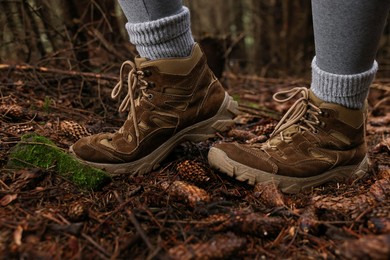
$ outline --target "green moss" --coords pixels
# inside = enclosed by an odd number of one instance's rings
[[[11,168],[17,168],[36,167],[46,169],[53,169],[65,178],[74,183],[81,188],[91,190],[96,190],[102,188],[103,186],[111,181],[111,178],[106,172],[81,163],[70,155],[59,148],[52,142],[46,138],[35,134],[29,134],[22,136],[21,140],[10,152],[9,160],[7,165]]]

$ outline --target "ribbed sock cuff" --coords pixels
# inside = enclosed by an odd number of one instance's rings
[[[194,42],[190,27],[190,14],[189,9],[183,6],[182,12],[171,16],[148,22],[142,23],[127,23],[126,26],[131,42],[135,45],[141,57],[144,57],[152,60],[154,59],[174,57],[185,57],[190,55]]]
[[[373,80],[378,69],[378,65],[376,61],[374,61],[372,68],[364,72],[356,74],[346,75],[342,75],[325,72],[318,67],[316,61],[316,57],[313,58],[312,65],[312,78],[311,89],[316,96],[326,102],[339,104],[346,107],[354,109],[361,109],[364,105],[365,99],[367,98],[369,87]]]

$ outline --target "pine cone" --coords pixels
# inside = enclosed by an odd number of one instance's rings
[[[230,230],[234,230],[241,233],[249,234],[261,237],[271,237],[277,235],[286,224],[288,224],[284,219],[277,217],[268,217],[258,213],[249,213],[241,211],[236,211],[231,215],[229,219],[214,229],[216,231]]]
[[[259,197],[265,205],[272,208],[273,207],[280,207],[285,206],[284,199],[284,197],[281,192],[278,188],[276,183],[272,181],[271,181],[267,183],[259,183],[255,185],[254,189],[254,193],[255,197]]]
[[[202,219],[202,223],[198,224],[196,228],[205,228],[210,229],[216,232],[220,232],[229,230],[241,233],[253,235],[261,237],[271,237],[277,235],[286,224],[288,224],[284,219],[277,217],[267,217],[262,214],[240,210],[237,210],[231,213],[219,214],[212,215],[204,219]]]
[[[214,214],[202,219],[202,221],[198,224],[196,224],[196,227],[199,228],[205,228],[205,227],[209,229],[210,227],[214,227],[222,224],[230,219],[230,214],[224,213],[220,213],[218,214]]]
[[[77,140],[83,137],[90,136],[91,134],[86,128],[77,123],[78,122],[63,120],[60,124],[60,128],[61,132],[75,140]]]
[[[88,209],[85,204],[78,201],[75,202],[69,205],[67,212],[68,217],[71,221],[75,221],[76,222],[84,220],[88,215]]]
[[[187,202],[188,202],[191,207],[195,207],[198,203],[202,202],[206,202],[210,201],[210,197],[208,193],[204,190],[198,187],[182,181],[175,181],[171,184],[167,183],[169,182],[164,182],[161,184],[162,188],[167,190],[169,194],[170,195],[175,199],[179,201],[183,200]]]
[[[314,207],[320,209],[335,210],[333,211],[339,212],[345,215],[349,215],[353,218],[358,216],[365,211],[371,208],[376,208],[378,204],[382,203],[387,197],[390,192],[390,178],[389,180],[390,170],[386,170],[379,173],[382,178],[378,180],[370,187],[369,191],[363,194],[350,198],[342,196],[333,197],[319,196],[312,199],[314,203]]]
[[[381,203],[380,203],[367,214],[367,216],[369,219],[367,223],[370,230],[377,234],[389,233],[390,231],[390,200],[386,200]]]
[[[23,125],[19,124],[17,125],[13,125],[8,128],[8,131],[14,134],[22,134],[26,132],[34,130],[34,127],[31,125]]]
[[[386,234],[390,233],[390,217],[382,217],[378,218],[372,218],[367,222],[368,228],[377,234]]]
[[[245,238],[238,237],[231,233],[227,233],[229,234],[215,236],[214,238],[209,241],[205,242],[191,244],[185,245],[180,245],[169,249],[168,253],[170,259],[225,259],[230,256],[235,252],[236,252],[244,246],[246,242]]]
[[[312,206],[308,206],[310,207],[306,207],[302,214],[300,216],[299,221],[298,219],[299,226],[302,231],[306,233],[310,233],[315,234],[318,232],[319,223],[315,208]]]
[[[209,181],[210,179],[206,170],[201,165],[201,164],[195,161],[189,160],[185,160],[177,165],[176,168],[178,172],[180,177],[184,180],[187,181],[197,184],[203,184]]]
[[[336,251],[336,253],[345,259],[390,259],[390,246],[389,248],[390,240],[390,234],[386,234],[384,235],[378,235],[376,236],[368,235],[356,240],[352,240],[344,242]]]
[[[24,115],[24,111],[22,107],[16,104],[6,105],[8,104],[4,104],[0,105],[0,116],[2,117],[6,117],[14,119],[18,119],[23,117]]]
[[[264,125],[260,125],[256,127],[254,132],[255,132],[256,135],[267,135],[271,134],[276,126],[277,123],[276,122],[272,122]]]
[[[386,201],[377,205],[368,215],[369,218],[390,218],[390,201]]]

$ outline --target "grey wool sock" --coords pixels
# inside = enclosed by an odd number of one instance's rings
[[[152,60],[161,58],[180,57],[185,57],[190,55],[194,42],[190,27],[190,14],[189,9],[183,6],[182,10],[176,14],[151,21],[138,23],[132,23],[128,22],[126,26],[131,42],[135,45],[137,50],[141,56]]]
[[[364,105],[365,100],[368,94],[370,84],[371,84],[378,69],[378,65],[375,60],[373,64],[369,70],[357,74],[345,75],[335,74],[323,71],[317,65],[315,56],[312,62],[312,78],[311,89],[316,96],[326,102],[338,104],[353,109],[361,109]]]

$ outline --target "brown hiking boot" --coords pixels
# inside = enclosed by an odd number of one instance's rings
[[[308,88],[295,88],[288,91],[280,92],[274,95],[274,99],[279,102],[284,102],[299,94],[302,95],[289,110],[278,124],[268,141],[263,144],[245,145],[234,143],[221,143],[210,149],[208,157],[210,165],[229,175],[241,181],[246,181],[250,184],[274,181],[284,193],[296,193],[304,189],[314,187],[329,181],[338,181],[353,177],[362,177],[367,170],[368,164],[367,151],[365,141],[365,116],[363,110],[356,110],[348,109],[339,105],[324,102],[316,97]],[[277,97],[284,94],[290,94],[290,97],[283,99]]]
[[[200,141],[214,136],[217,131],[224,131],[235,123],[232,118],[237,112],[237,103],[225,91],[207,65],[205,56],[196,43],[190,56],[185,58],[176,58],[162,59],[150,61],[143,58],[136,58],[135,64],[129,61],[124,62],[121,69],[120,81],[112,91],[112,98],[118,97],[123,88],[127,88],[127,94],[120,107],[119,111],[125,111],[130,108],[128,117],[121,129],[115,133],[103,133],[80,139],[70,149],[78,159],[93,166],[115,174],[126,173],[146,173],[158,167],[160,162],[164,159],[175,146],[185,141]],[[123,81],[124,67],[130,67],[127,86]]]

